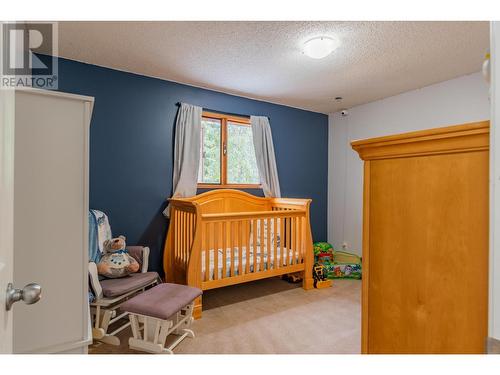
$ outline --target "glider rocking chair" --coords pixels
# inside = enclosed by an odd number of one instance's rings
[[[93,339],[112,345],[120,345],[120,340],[117,334],[131,325],[128,318],[129,312],[119,310],[121,305],[129,299],[155,285],[159,284],[161,280],[157,272],[148,272],[149,247],[139,246],[127,246],[126,248],[131,256],[140,264],[140,271],[122,278],[109,279],[99,276],[97,270],[97,263],[101,253],[103,242],[107,239],[111,239],[111,229],[106,215],[100,211],[92,210],[89,213],[89,245],[90,249],[88,271],[89,269],[89,294],[92,322],[92,331]]]

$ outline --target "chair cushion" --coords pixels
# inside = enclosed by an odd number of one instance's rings
[[[142,246],[126,246],[126,249],[133,258],[139,263],[140,269],[142,269],[143,261],[143,257],[144,247]]]
[[[125,277],[113,279],[105,279],[100,281],[104,297],[111,298],[120,296],[134,290],[148,285],[156,279],[158,278],[158,273],[154,272],[147,272],[145,273],[134,273]]]
[[[164,320],[169,318],[202,294],[201,289],[183,285],[167,283],[163,283],[152,288],[130,299],[121,306],[122,310],[142,315],[159,318]]]

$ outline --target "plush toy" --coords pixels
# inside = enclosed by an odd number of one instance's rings
[[[103,246],[104,253],[100,261],[97,265],[97,269],[99,274],[108,278],[118,278],[126,276],[139,270],[139,263],[130,255],[126,249],[126,240],[125,236],[118,236],[120,237],[104,241]]]

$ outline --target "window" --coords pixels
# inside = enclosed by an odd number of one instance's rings
[[[204,112],[202,120],[202,133],[200,149],[201,157],[198,178],[198,186],[204,188],[223,187],[256,188],[260,187],[258,172],[253,144],[252,132],[248,118],[243,118],[221,114]]]

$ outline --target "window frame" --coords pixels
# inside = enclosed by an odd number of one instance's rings
[[[244,126],[251,126],[249,118],[226,114],[207,111],[202,111],[202,119],[214,119],[220,121],[221,126],[220,159],[220,183],[202,183],[198,182],[197,187],[204,189],[238,188],[243,189],[262,189],[262,184],[236,184],[227,182],[227,134],[228,122],[235,123]]]

